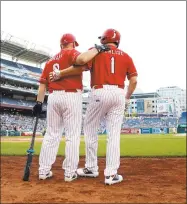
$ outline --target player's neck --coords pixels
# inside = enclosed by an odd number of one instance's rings
[[[62,45],[61,50],[70,50],[75,48],[70,44],[69,45],[63,46]]]
[[[70,50],[75,48],[72,47],[67,47],[65,48],[60,49],[62,50]]]
[[[117,48],[116,44],[112,43],[107,43],[107,45],[112,46]]]

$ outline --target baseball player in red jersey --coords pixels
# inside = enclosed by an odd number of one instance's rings
[[[55,162],[60,142],[62,136],[63,128],[65,128],[65,137],[66,141],[65,154],[65,158],[63,165],[65,180],[69,182],[77,178],[76,172],[79,160],[79,149],[81,129],[82,115],[82,73],[80,72],[79,74],[62,78],[64,80],[50,81],[49,77],[49,73],[55,70],[62,70],[69,66],[76,64],[85,64],[100,52],[105,51],[107,46],[98,46],[96,45],[93,49],[81,54],[76,50],[74,49],[78,44],[75,38],[72,34],[64,34],[61,39],[60,43],[61,47],[61,51],[46,63],[45,67],[40,78],[40,84],[36,104],[33,108],[34,115],[40,114],[42,111],[42,102],[43,104],[46,89],[48,89],[50,94],[48,98],[47,113],[47,128],[45,136],[43,141],[39,158],[39,179],[44,180],[53,176],[51,169],[53,163]],[[53,77],[57,80],[57,75]]]
[[[78,176],[95,177],[99,176],[97,159],[98,139],[97,131],[101,121],[104,117],[106,121],[107,137],[106,168],[104,171],[105,179],[105,184],[109,184],[109,185],[121,182],[124,178],[120,175],[118,175],[117,171],[120,165],[120,138],[121,126],[124,114],[124,109],[128,106],[130,98],[136,87],[137,83],[137,71],[130,56],[118,48],[120,41],[120,33],[114,29],[107,29],[99,39],[103,45],[108,45],[111,49],[98,55],[87,65],[90,70],[91,76],[91,86],[92,90],[90,96],[89,104],[86,113],[84,123],[84,131],[86,147],[86,161],[85,168],[81,168],[77,170]],[[76,71],[71,67],[61,71],[61,76],[63,76],[63,72],[67,75]],[[125,96],[124,87],[124,82],[127,76],[129,83],[128,90]]]

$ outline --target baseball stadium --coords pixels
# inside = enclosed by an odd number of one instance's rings
[[[53,166],[54,177],[52,179],[40,181],[38,179],[38,156],[40,152],[42,141],[45,136],[46,126],[46,114],[47,100],[49,93],[46,92],[42,114],[38,122],[34,147],[34,153],[29,181],[25,183],[22,179],[27,158],[27,150],[30,146],[35,120],[32,114],[32,109],[35,103],[39,85],[38,80],[42,72],[41,64],[52,58],[48,50],[43,47],[38,47],[28,41],[24,41],[16,37],[1,31],[1,105],[0,109],[1,113],[1,187],[1,203],[185,203],[186,195],[186,112],[182,112],[179,116],[164,114],[147,114],[143,113],[134,115],[130,113],[124,116],[121,132],[120,150],[121,158],[119,173],[124,176],[124,181],[115,186],[107,186],[103,184],[107,139],[107,134],[105,121],[101,121],[100,128],[98,129],[99,141],[98,153],[100,174],[98,178],[81,178],[71,183],[64,182],[63,177],[62,163],[65,152],[65,142],[63,130],[62,131],[62,137],[58,153],[57,159]],[[80,161],[79,166],[83,166],[85,159],[85,150],[84,133],[82,129],[80,148]],[[82,110],[84,121],[84,116],[88,102],[88,94],[91,90],[85,86],[82,95],[83,99]],[[132,96],[133,101],[137,95]]]

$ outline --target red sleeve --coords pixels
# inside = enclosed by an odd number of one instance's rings
[[[91,70],[91,69],[93,65],[93,59],[91,60],[87,63],[87,68],[84,70],[87,71]],[[89,50],[93,49],[93,47],[92,47],[87,50]]]
[[[87,71],[91,70],[91,69],[93,65],[93,60],[91,60],[85,65],[87,65],[85,71]]]
[[[47,84],[48,80],[47,82],[48,76],[48,61],[45,65],[45,66],[39,80],[40,83]]]
[[[131,57],[130,56],[128,62],[128,66],[127,77],[129,81],[130,79],[130,78],[134,76],[138,76],[138,74],[135,66]]]
[[[70,59],[71,63],[71,64],[75,64],[77,58],[80,54],[80,52],[74,49],[73,48],[70,52],[70,56],[71,60]]]

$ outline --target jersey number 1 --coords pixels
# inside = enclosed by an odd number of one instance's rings
[[[114,74],[115,72],[115,62],[114,57],[111,57],[111,73]]]

